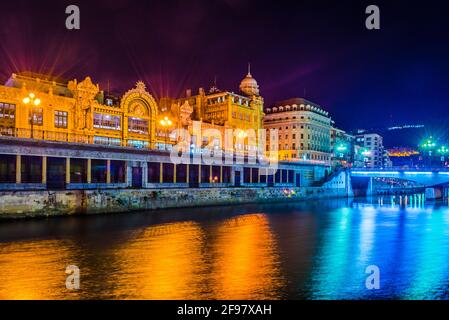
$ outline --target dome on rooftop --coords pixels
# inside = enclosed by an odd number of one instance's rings
[[[256,80],[252,76],[250,71],[250,67],[249,66],[248,73],[245,78],[241,81],[240,87],[239,87],[241,92],[248,96],[259,95],[259,86]]]

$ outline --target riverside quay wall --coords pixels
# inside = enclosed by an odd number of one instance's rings
[[[294,163],[279,163],[275,174],[269,175],[263,173],[264,168],[259,163],[251,164],[247,161],[241,164],[224,165],[188,164],[173,164],[167,152],[132,148],[44,141],[25,140],[16,138],[0,138],[0,218],[40,217],[61,215],[110,213],[182,207],[218,205],[227,205],[256,202],[293,201],[310,199],[351,196],[350,175],[346,172],[330,175],[331,179],[326,179],[330,172],[330,167],[322,164]]]
[[[302,188],[227,188],[193,189],[162,189],[148,190],[144,189],[134,190],[130,189],[116,190],[83,190],[61,191],[17,191],[12,193],[0,192],[0,219],[5,218],[47,217],[51,216],[116,213],[122,213],[138,211],[171,208],[181,208],[218,205],[232,205],[250,203],[283,202],[329,198],[346,197],[347,193],[343,188],[338,189],[318,187],[306,187]]]

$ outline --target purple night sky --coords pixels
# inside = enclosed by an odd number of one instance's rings
[[[111,90],[119,95],[133,86],[138,79],[144,80],[152,93],[157,97],[169,95],[175,97],[182,95],[185,89],[190,88],[195,92],[201,87],[209,88],[216,75],[219,88],[237,92],[240,80],[246,75],[248,61],[252,63],[252,74],[258,81],[267,104],[292,97],[303,96],[321,105],[330,112],[339,127],[347,129],[433,121],[448,118],[447,105],[449,98],[449,34],[447,24],[447,11],[443,1],[426,1],[426,6],[412,4],[408,1],[298,1],[292,2],[249,0],[170,1],[112,0],[30,1],[17,0],[3,3],[0,13],[2,24],[0,32],[0,79],[3,83],[12,72],[25,71],[49,73],[69,79],[90,76],[105,89],[109,79]],[[380,6],[381,14],[381,31],[368,31],[365,27],[365,7],[374,3]],[[79,5],[81,12],[81,31],[65,30],[65,7],[71,4]]]

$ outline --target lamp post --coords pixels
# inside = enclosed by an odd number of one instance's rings
[[[447,147],[443,145],[443,146],[440,147],[437,151],[441,156],[441,160],[443,168],[445,165],[445,157],[447,153],[448,155],[449,151],[449,147],[448,149]]]
[[[423,154],[427,159],[428,164],[427,164],[430,168],[432,165],[432,158],[434,155],[434,151],[436,147],[436,143],[434,141],[432,136],[429,137],[429,138],[424,141],[421,145],[421,149],[423,150]],[[425,162],[425,157],[424,160]]]
[[[22,100],[25,105],[30,105],[31,107],[31,137],[33,140],[34,136],[34,127],[35,115],[35,111],[34,107],[37,106],[39,106],[41,104],[41,100],[39,98],[38,99],[34,93],[29,93],[29,95]]]
[[[167,150],[168,137],[168,133],[169,129],[172,125],[173,124],[171,120],[166,116],[161,120],[160,121],[161,126],[165,129],[165,145],[164,149]]]

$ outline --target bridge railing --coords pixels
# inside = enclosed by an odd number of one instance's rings
[[[356,174],[356,173],[365,174],[373,173],[377,174],[381,173],[388,174],[415,173],[417,174],[421,173],[421,174],[444,173],[449,173],[449,168],[443,167],[423,167],[417,168],[397,167],[391,167],[387,168],[350,168],[351,173]]]

